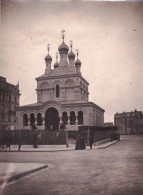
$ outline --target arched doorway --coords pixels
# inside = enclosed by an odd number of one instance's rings
[[[52,107],[48,109],[45,114],[45,130],[51,131],[55,131],[59,130],[59,123],[60,119],[59,118],[59,114],[57,110],[58,109],[56,109]]]

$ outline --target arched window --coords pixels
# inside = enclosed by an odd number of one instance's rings
[[[35,117],[33,113],[31,114],[30,115],[30,124],[32,127],[33,123],[35,123]]]
[[[23,126],[28,126],[28,118],[27,114],[24,114],[23,117]]]
[[[75,116],[75,112],[73,110],[70,114],[70,123],[71,125],[75,125],[76,117]]]
[[[67,116],[67,112],[63,112],[62,115],[62,121],[63,121],[65,125],[67,125],[68,117]]]
[[[37,126],[42,126],[42,120],[43,122],[42,118],[41,113],[38,113],[37,116]]]
[[[59,85],[56,85],[56,98],[59,98],[60,94]]]
[[[78,124],[81,125],[83,124],[83,113],[84,112],[80,111],[78,113]]]

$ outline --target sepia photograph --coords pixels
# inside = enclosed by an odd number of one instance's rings
[[[0,41],[0,164],[0,195],[143,195],[143,190],[143,1],[107,0],[1,0]]]

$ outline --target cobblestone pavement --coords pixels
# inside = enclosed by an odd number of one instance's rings
[[[47,164],[50,166],[47,168],[37,172],[23,178],[7,185],[3,190],[4,195],[63,195],[108,195],[143,195],[143,151],[142,153],[143,145],[143,136],[124,136],[121,141],[107,148],[100,150],[99,149],[78,151],[54,152],[49,153],[43,152],[19,153],[15,152],[9,153],[1,153],[0,162],[35,163],[40,163]]]

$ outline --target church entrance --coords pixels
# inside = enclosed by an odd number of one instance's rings
[[[59,130],[59,123],[60,119],[59,118],[59,114],[57,110],[58,109],[52,108],[50,108],[46,111],[45,116],[45,130],[50,131],[55,131]]]

